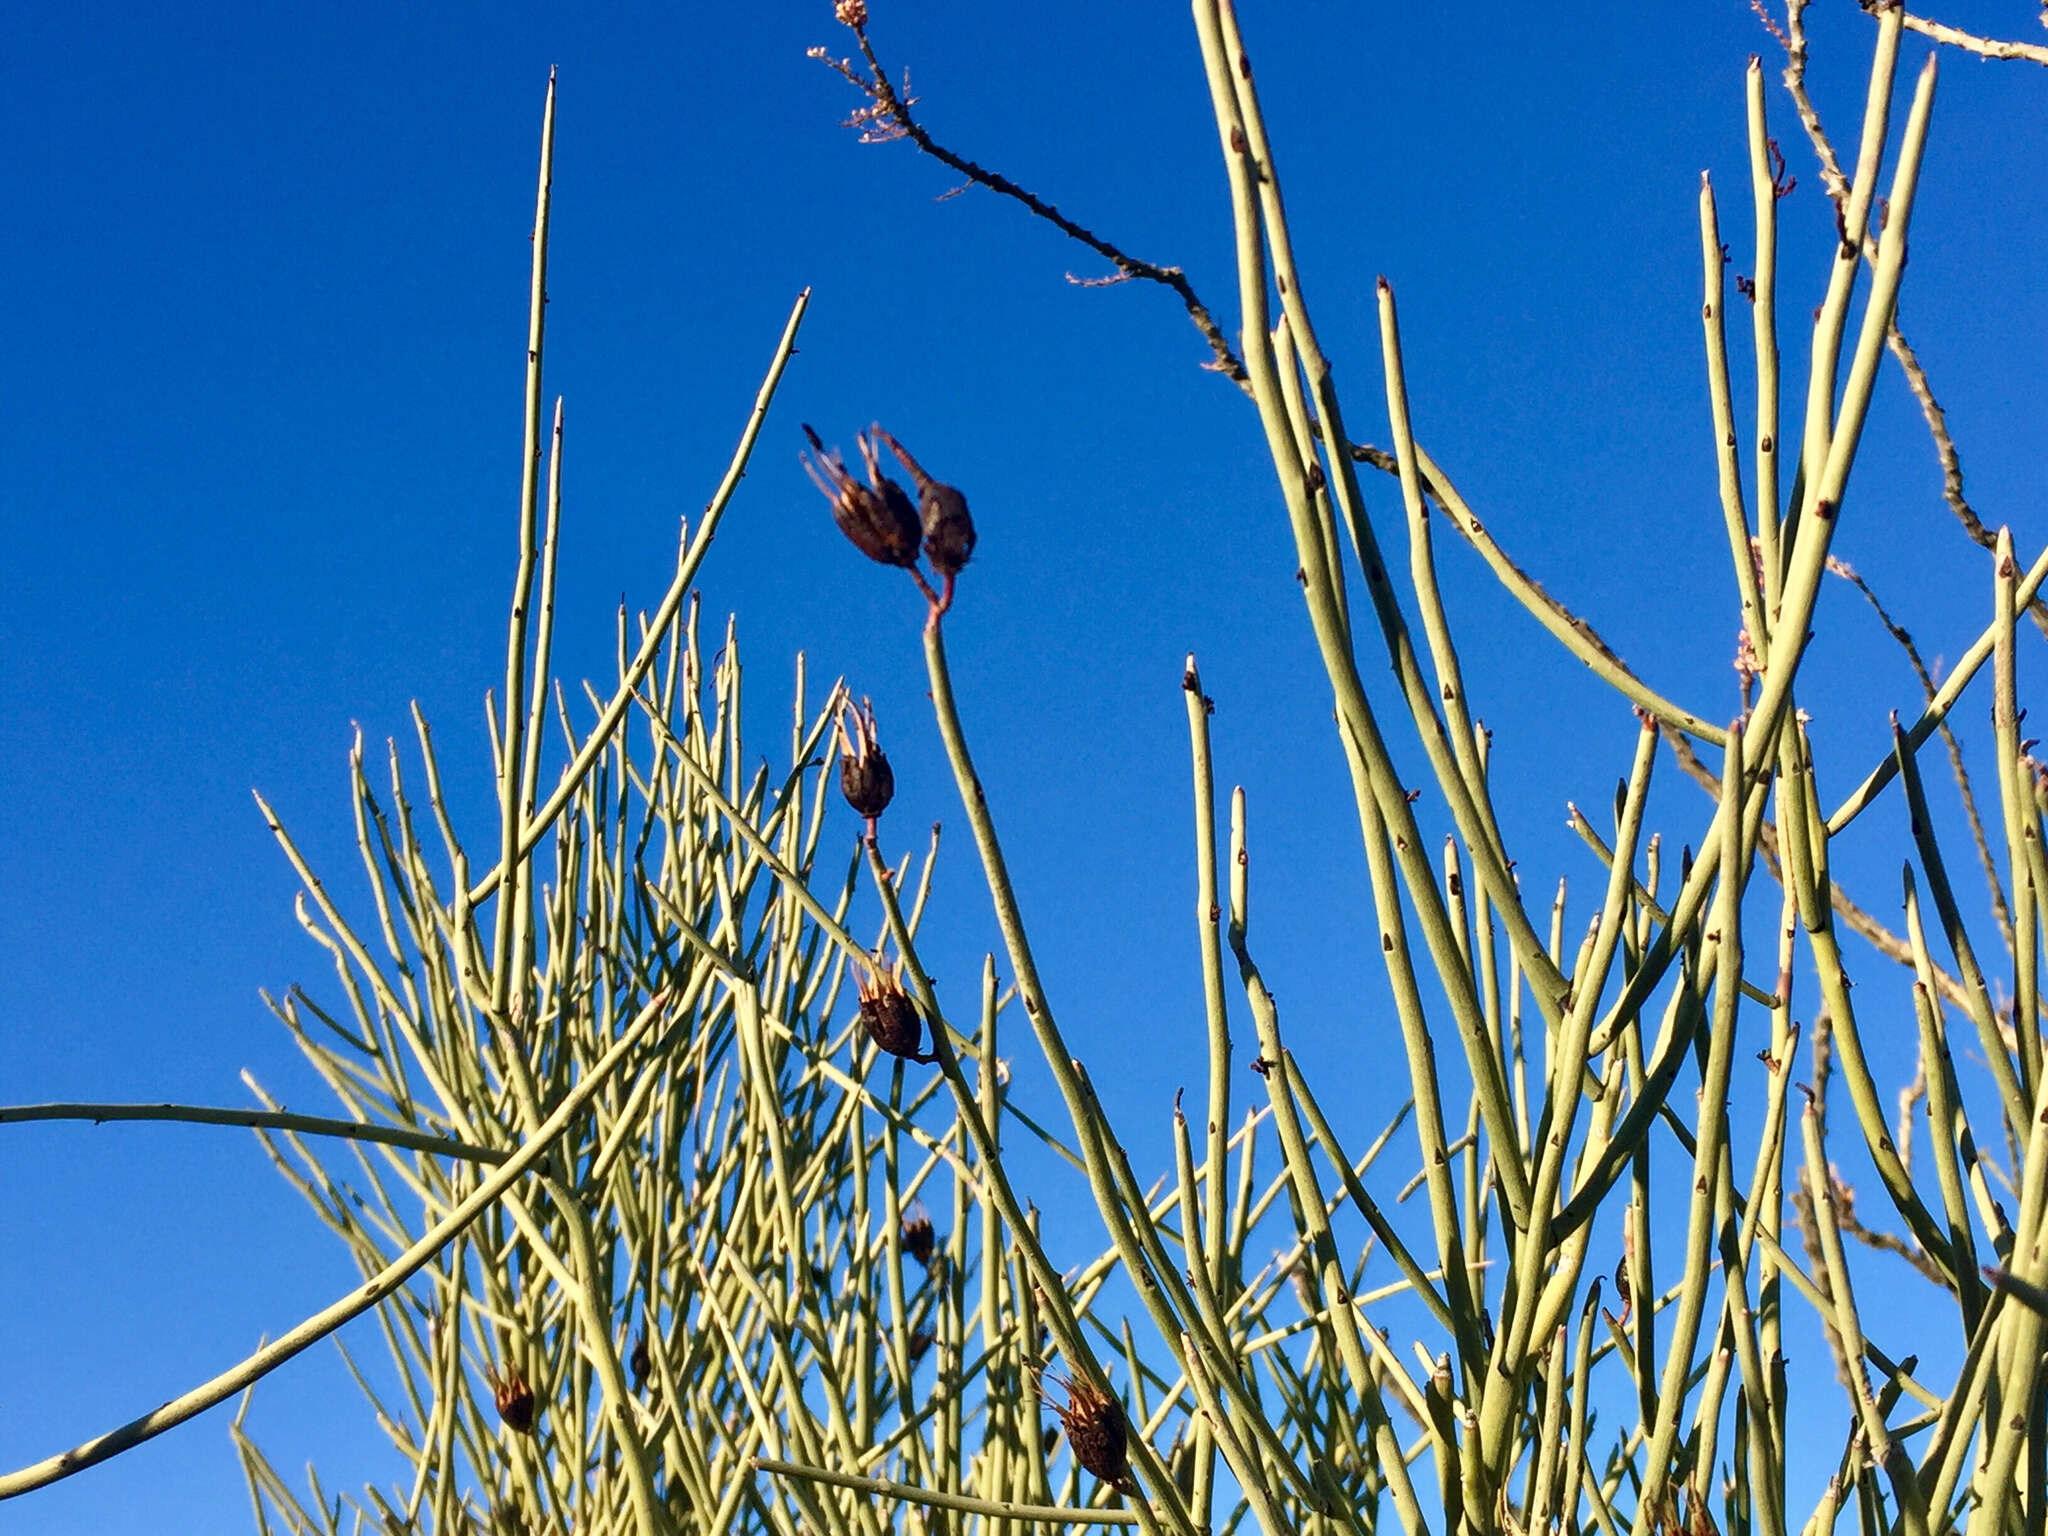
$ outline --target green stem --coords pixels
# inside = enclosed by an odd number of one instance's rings
[[[95,1124],[122,1121],[174,1122],[279,1130],[389,1145],[489,1165],[506,1163],[510,1152],[396,1127],[277,1111],[260,1111],[164,1103],[58,1103],[0,1106],[0,1124],[46,1121],[88,1121]]]
[[[1140,1516],[1128,1509],[1067,1508],[984,1499],[963,1494],[935,1491],[883,1479],[871,1478],[756,1455],[747,1463],[752,1470],[846,1489],[913,1504],[1021,1521],[1061,1525],[1138,1525]]]

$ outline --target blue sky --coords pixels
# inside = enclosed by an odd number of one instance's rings
[[[543,82],[561,69],[547,386],[566,396],[569,449],[557,664],[572,679],[607,668],[616,602],[652,602],[671,570],[676,522],[709,496],[796,291],[815,290],[798,356],[702,582],[709,612],[737,611],[758,730],[779,731],[794,652],[874,698],[899,779],[899,837],[958,814],[925,704],[912,596],[838,541],[796,463],[800,419],[840,441],[877,416],[973,498],[983,538],[949,634],[956,676],[1055,1001],[1144,1166],[1165,1166],[1168,1100],[1199,1054],[1180,660],[1194,649],[1217,710],[1220,773],[1253,795],[1255,938],[1298,1045],[1376,1126],[1400,1099],[1377,1059],[1378,964],[1354,943],[1366,896],[1353,816],[1256,419],[1163,290],[1069,286],[1102,266],[1022,214],[900,146],[862,147],[840,125],[855,99],[805,48],[847,44],[825,1],[749,8],[19,7],[0,96],[8,346],[0,357],[0,805],[0,1098],[242,1101],[245,1067],[299,1108],[324,1107],[256,993],[327,976],[290,915],[295,882],[249,800],[258,787],[338,883],[354,876],[345,769],[353,721],[379,744],[418,699],[482,820],[482,692],[499,683],[511,578],[532,180]],[[1761,51],[1792,172],[1780,283],[1793,366],[1833,230],[1766,36],[1742,1],[1536,8],[1476,0],[1453,13],[1313,1],[1245,10],[1310,295],[1358,436],[1384,441],[1372,280],[1397,286],[1417,429],[1503,543],[1661,688],[1712,717],[1733,716],[1735,605],[1713,480],[1698,320],[1697,173],[1714,172],[1738,271],[1749,239],[1742,69]],[[340,1293],[354,1272],[243,1133],[166,1127],[8,1127],[0,1206],[0,1462],[33,1461],[181,1391]],[[1219,316],[1235,324],[1228,206],[1191,25],[1180,7],[875,2],[873,34],[935,133],[1152,260],[1182,265]],[[2042,538],[2046,83],[2036,69],[1946,58],[1902,310],[1949,413],[1977,507],[2031,555]],[[1565,800],[1605,806],[1635,724],[1497,595],[1467,550],[1440,551],[1524,878],[1597,890],[1597,870],[1562,829]],[[1914,403],[1887,372],[1838,542],[1934,656],[1966,646],[1989,613],[1988,566],[1955,529]],[[220,1531],[248,1518],[221,1413],[0,1513],[8,1532]],[[1913,682],[1849,591],[1833,590],[1805,691],[1837,796],[1885,747],[1885,710],[1913,705]],[[331,1486],[374,1471],[374,1427],[329,1349],[266,1381],[251,1419],[285,1467],[316,1455]],[[1813,8],[1815,97],[1840,141],[1860,108],[1870,23],[1846,0]],[[942,864],[937,967],[964,988],[995,937],[963,834]],[[1897,816],[1889,805],[1839,858],[1878,910],[1895,911]],[[1669,785],[1655,817],[1676,841],[1696,834],[1706,802]],[[1948,18],[2011,34],[2033,8],[1984,0]],[[1399,518],[1389,486],[1368,485],[1375,518]]]

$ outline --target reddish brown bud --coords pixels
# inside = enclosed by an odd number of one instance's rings
[[[837,450],[827,453],[817,433],[806,423],[802,427],[814,453],[802,459],[808,475],[831,502],[834,518],[843,533],[865,554],[880,563],[904,567],[916,566],[921,532],[917,510],[901,486],[881,473],[874,441],[865,435],[856,438],[868,475],[868,485],[854,479]]]
[[[937,1057],[920,1053],[922,1023],[912,1003],[891,971],[876,970],[858,982],[860,1019],[868,1034],[882,1050],[892,1055],[912,1061],[929,1062]]]

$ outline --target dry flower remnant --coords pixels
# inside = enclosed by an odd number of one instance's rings
[[[502,1421],[516,1433],[529,1436],[535,1433],[536,1396],[516,1367],[510,1367],[502,1377],[494,1371],[487,1371],[487,1378],[492,1390],[495,1407]]]
[[[870,1038],[886,1053],[907,1060],[923,1063],[937,1061],[936,1053],[921,1054],[922,1021],[892,969],[877,963],[858,982],[859,1016]]]
[[[856,440],[869,477],[866,485],[853,476],[838,450],[827,451],[815,430],[807,423],[802,428],[813,452],[802,460],[812,480],[831,502],[835,521],[849,540],[868,557],[880,563],[914,569],[922,533],[916,509],[902,486],[881,473],[873,439],[862,433]]]
[[[943,613],[951,606],[956,576],[969,563],[976,543],[976,532],[963,494],[956,488],[933,480],[895,438],[878,428],[875,433],[885,442],[913,479],[918,491],[924,553],[943,582],[936,612]]]
[[[934,1255],[936,1236],[932,1221],[927,1211],[920,1204],[915,1206],[902,1218],[901,1239],[903,1250],[921,1266],[929,1270]]]
[[[1128,1462],[1128,1430],[1122,1406],[1116,1398],[1098,1390],[1084,1380],[1076,1380],[1041,1371],[1041,1381],[1062,1387],[1067,1396],[1066,1404],[1053,1403],[1077,1462],[1094,1476],[1125,1493],[1137,1493]]]
[[[849,701],[842,712],[840,730],[843,747],[839,770],[842,793],[850,807],[864,819],[866,841],[875,842],[877,821],[893,799],[894,785],[893,771],[885,754],[879,749],[876,723],[871,702],[864,697],[857,708]]]

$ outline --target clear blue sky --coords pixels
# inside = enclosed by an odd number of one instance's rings
[[[672,567],[676,520],[709,496],[795,292],[816,291],[798,356],[703,581],[711,612],[738,611],[756,732],[780,733],[793,653],[874,697],[900,781],[895,836],[958,817],[925,705],[911,594],[839,542],[796,462],[799,419],[842,441],[877,416],[974,499],[983,539],[949,634],[965,705],[1064,1027],[1095,1065],[1141,1166],[1164,1165],[1168,1100],[1199,1054],[1180,659],[1193,648],[1216,700],[1221,773],[1253,792],[1256,936],[1299,1052],[1352,1094],[1355,1127],[1393,1111],[1377,961],[1353,943],[1366,902],[1353,815],[1255,418],[1163,290],[1071,288],[1101,265],[985,192],[935,202],[955,179],[905,146],[863,148],[841,126],[852,92],[803,50],[846,38],[823,1],[754,7],[17,6],[0,102],[6,348],[0,354],[0,892],[0,1099],[245,1100],[244,1067],[300,1108],[326,1107],[255,994],[332,977],[290,915],[295,882],[248,797],[260,787],[338,888],[357,890],[344,770],[353,721],[376,748],[419,700],[474,806],[487,762],[480,696],[499,682],[511,574],[532,179],[546,70],[561,67],[547,389],[567,396],[568,461],[558,664],[573,679],[607,667],[616,601],[653,601]],[[1696,176],[1714,171],[1738,271],[1749,239],[1741,88],[1746,57],[1776,52],[1742,0],[1538,7],[1481,1],[1447,9],[1314,3],[1245,5],[1310,295],[1360,437],[1383,440],[1372,279],[1398,287],[1418,430],[1505,544],[1660,687],[1715,718],[1733,715],[1735,626],[1700,365]],[[353,1269],[240,1131],[32,1126],[0,1131],[0,1462],[33,1461],[184,1390],[341,1292]],[[1182,7],[874,1],[874,36],[944,141],[1029,183],[1148,259],[1179,264],[1234,326],[1227,204],[1197,51]],[[2037,70],[1947,58],[1902,308],[1962,443],[1972,500],[2031,554],[2042,537],[2048,83]],[[1497,610],[1485,572],[1460,546],[1441,554],[1524,879],[1598,878],[1562,825],[1565,800],[1605,807],[1635,727],[1524,619]],[[1955,529],[1912,401],[1886,377],[1838,542],[1935,656],[1966,645],[1988,613],[1987,567]],[[0,1510],[6,1532],[246,1529],[247,1503],[219,1411],[105,1468]],[[1847,590],[1832,591],[1807,688],[1837,792],[1883,749],[1885,709],[1913,704],[1913,682]],[[331,1488],[377,1471],[374,1424],[327,1347],[263,1383],[250,1421],[286,1469],[315,1455]],[[1814,304],[1833,222],[1784,97],[1770,105],[1800,187],[1784,207],[1783,314]],[[1848,0],[1814,6],[1815,91],[1838,139],[1854,133],[1870,25]],[[995,937],[963,834],[942,865],[938,968],[963,989]],[[1997,32],[2031,26],[2031,5],[1980,3],[1943,13]],[[1683,786],[1658,802],[1673,841],[1693,835],[1706,804]],[[1895,911],[1896,857],[1873,831],[1869,904]],[[1899,1037],[1906,994],[1886,980],[1877,1030]]]

